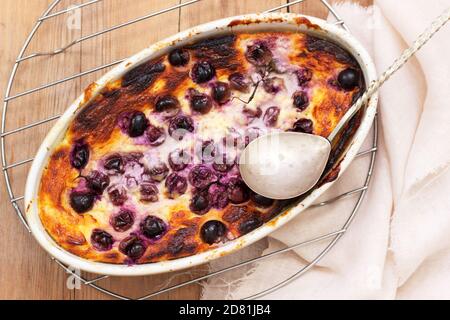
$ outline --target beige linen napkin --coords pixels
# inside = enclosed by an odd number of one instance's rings
[[[269,299],[369,299],[450,298],[450,169],[450,55],[450,27],[446,26],[401,70],[381,89],[379,111],[379,148],[372,183],[358,214],[347,232],[330,253],[306,274],[273,293],[263,296]],[[380,73],[443,11],[450,6],[450,0],[412,0],[408,1],[374,0],[374,7],[364,8],[347,2],[334,6],[355,35],[366,47],[371,54]],[[246,297],[269,287],[293,274],[319,253],[328,242],[308,246],[261,262],[251,267],[239,269],[208,280],[204,285],[203,299],[221,298],[236,299]],[[250,257],[256,256],[340,229],[354,205],[355,199],[347,198],[325,207],[309,209],[265,240],[224,259],[211,263],[213,269]],[[319,201],[325,200],[362,185],[368,168],[368,157],[356,159],[341,178]],[[369,137],[362,151],[371,146]]]

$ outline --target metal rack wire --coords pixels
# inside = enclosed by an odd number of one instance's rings
[[[25,53],[41,25],[48,20],[77,9],[87,8],[92,5],[107,0],[93,0],[58,11],[52,12],[62,0],[55,0],[36,22],[20,51],[12,70],[6,90],[1,121],[0,145],[2,154],[2,170],[4,175],[7,192],[11,203],[18,217],[26,228],[30,231],[19,204],[24,197],[13,192],[13,187],[9,172],[13,168],[25,165],[33,160],[33,157],[8,164],[7,158],[8,150],[5,142],[8,137],[14,135],[19,135],[23,132],[58,119],[61,115],[55,115],[43,120],[27,124],[17,128],[6,131],[8,106],[11,101],[55,86],[62,83],[73,80],[118,64],[125,59],[121,59],[86,70],[61,79],[57,80],[11,95],[12,88],[20,65],[23,61],[32,59],[41,56],[64,54],[66,50],[74,45],[113,31],[168,12],[192,5],[200,1],[215,1],[213,0],[191,0],[154,12],[142,16],[126,22],[81,37],[60,48],[46,52],[40,51],[25,56]],[[357,155],[370,157],[370,162],[364,184],[360,187],[342,194],[332,199],[312,205],[316,207],[324,206],[349,196],[356,195],[354,207],[349,214],[345,223],[335,231],[264,255],[259,257],[242,261],[238,263],[192,279],[151,292],[137,299],[149,299],[164,293],[217,276],[222,274],[263,260],[272,258],[298,248],[323,241],[329,241],[324,249],[311,261],[294,274],[262,291],[247,297],[243,299],[254,299],[265,295],[278,289],[304,274],[319,262],[334,246],[345,233],[359,209],[368,189],[374,166],[377,148],[377,119],[375,119],[372,131],[372,146],[367,150],[362,151]],[[92,279],[79,275],[56,259],[51,258],[68,273],[86,285],[117,299],[130,299],[130,297],[117,293],[100,285],[101,281],[109,276],[97,276]],[[336,19],[335,24],[349,31],[345,23],[338,14],[326,0],[315,0],[322,3]],[[288,0],[285,4],[264,11],[271,12],[283,9],[288,9],[293,5],[312,0],[298,0],[292,1]]]

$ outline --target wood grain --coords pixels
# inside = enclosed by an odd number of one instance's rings
[[[157,17],[140,22],[83,42],[72,47],[63,54],[50,57],[41,57],[23,62],[19,67],[12,90],[13,94],[96,67],[129,56],[152,43],[186,28],[222,17],[265,10],[286,3],[286,0],[204,0],[191,6],[169,12]],[[39,246],[21,224],[11,205],[2,179],[0,186],[0,241],[2,248],[0,255],[0,299],[104,299],[109,297],[89,287],[69,290],[66,284],[67,275]],[[74,16],[73,12],[50,19],[43,23],[25,54],[59,48],[78,38],[98,31],[188,0],[105,0],[80,10],[80,27],[67,27],[67,20]],[[6,130],[11,130],[62,113],[86,86],[109,69],[105,69],[11,101],[8,108]],[[0,56],[2,60],[0,67],[0,88],[3,93],[16,57],[23,43],[35,22],[52,1],[48,0],[2,0],[0,20]],[[127,279],[118,277],[102,280],[99,284],[126,296],[139,297],[169,283],[174,284],[202,274],[206,271],[205,267],[199,267],[184,273]],[[51,122],[26,131],[8,136],[6,140],[6,160],[11,163],[31,158],[53,123]],[[328,12],[319,0],[308,0],[291,8],[290,12],[299,12],[324,18]],[[156,299],[197,299],[200,295],[200,285],[191,285],[157,296]],[[15,196],[22,196],[29,164],[8,170]],[[55,12],[82,1],[63,0],[52,10]],[[353,0],[364,5],[370,5],[371,0]],[[89,279],[95,276],[86,275]]]

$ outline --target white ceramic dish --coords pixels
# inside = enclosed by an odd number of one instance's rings
[[[25,194],[26,217],[33,235],[42,247],[58,260],[71,267],[95,273],[120,276],[133,276],[154,274],[178,270],[201,264],[235,251],[260,239],[291,220],[306,208],[326,190],[331,186],[333,182],[327,183],[316,189],[302,201],[294,207],[277,216],[268,223],[241,237],[212,250],[183,258],[155,263],[131,266],[110,264],[90,261],[72,254],[59,247],[48,234],[40,221],[37,203],[37,198],[42,172],[53,149],[63,136],[74,115],[94,97],[109,81],[120,77],[136,65],[165,53],[177,46],[200,39],[227,33],[231,31],[242,32],[277,31],[300,31],[331,40],[349,51],[356,59],[360,65],[367,84],[376,79],[376,71],[369,55],[364,48],[353,36],[342,29],[323,20],[312,17],[285,13],[272,13],[270,14],[253,14],[228,18],[207,23],[185,31],[152,45],[123,62],[90,86],[66,111],[47,135],[39,149],[31,167],[27,180]],[[341,165],[339,176],[343,173],[355,156],[368,133],[370,129],[376,112],[377,96],[375,95],[367,106],[360,125],[352,140]]]

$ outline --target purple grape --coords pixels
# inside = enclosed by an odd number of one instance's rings
[[[113,205],[118,206],[119,206],[123,205],[128,198],[127,193],[124,187],[119,185],[113,185],[115,186],[110,186],[107,191],[108,191],[109,198]]]
[[[150,124],[145,133],[148,141],[151,146],[158,146],[164,143],[166,136],[164,129],[162,128],[151,125]]]
[[[70,194],[70,204],[73,209],[79,214],[84,213],[92,209],[94,204],[95,196],[92,192],[72,191]]]
[[[212,102],[210,97],[206,94],[200,93],[196,91],[190,96],[190,103],[191,109],[201,114],[205,114],[209,112],[211,110],[212,106]]]
[[[359,85],[360,77],[360,73],[356,70],[351,68],[347,68],[339,73],[338,78],[338,82],[341,87],[345,90],[351,90],[358,86]]]
[[[184,49],[176,49],[172,51],[171,51],[168,58],[171,65],[178,67],[179,66],[183,66],[187,65],[190,59],[190,56],[188,51]]]
[[[248,201],[250,196],[250,191],[249,189],[241,179],[237,178],[232,178],[228,183],[227,191],[228,195],[228,199],[234,204],[239,204]]]
[[[241,92],[248,92],[249,90],[250,83],[249,82],[244,76],[242,73],[234,73],[230,75],[228,79],[230,83],[231,88],[235,90],[237,90]]]
[[[168,228],[165,222],[161,219],[155,216],[147,216],[140,226],[141,231],[144,235],[146,237],[150,239],[155,240],[160,238],[167,232]]]
[[[258,42],[253,45],[248,47],[245,55],[248,61],[252,64],[259,67],[266,66],[272,61],[272,53],[265,43],[261,42]]]
[[[89,150],[88,145],[81,140],[77,141],[76,141],[74,145],[70,154],[70,162],[72,166],[73,167],[77,169],[82,169],[86,166],[89,159]]]
[[[298,91],[294,93],[292,98],[294,107],[295,107],[301,111],[303,111],[308,107],[309,101],[308,95],[304,92],[302,91]]]
[[[159,113],[163,113],[164,112],[166,116],[174,116],[179,112],[180,108],[180,104],[177,98],[174,97],[169,95],[165,95],[167,96],[162,96],[157,98],[156,100],[155,107],[155,111]]]
[[[191,134],[194,130],[194,124],[192,118],[187,116],[181,115],[172,119],[169,124],[169,135],[175,139],[176,140],[181,141],[186,133],[191,132]]]
[[[131,235],[121,241],[119,245],[119,251],[128,256],[130,259],[135,260],[139,259],[144,254],[146,249],[144,243],[138,236],[135,235]]]
[[[158,200],[158,189],[154,184],[150,183],[141,183],[140,188],[140,201],[147,202],[157,202]]]
[[[124,171],[123,166],[124,168],[124,162],[122,156],[118,154],[114,154],[105,159],[103,166],[107,171],[108,169],[108,173],[112,174],[123,173]]]
[[[121,209],[118,214],[111,217],[110,222],[110,223],[115,231],[119,232],[123,232],[128,230],[132,227],[134,223],[135,215],[131,210],[125,209]]]
[[[194,194],[190,201],[190,205],[189,207],[191,211],[197,214],[202,215],[208,212],[211,209],[208,193],[204,192],[201,192]]]
[[[123,132],[127,133],[131,137],[137,137],[142,135],[145,131],[148,125],[148,121],[143,112],[137,111],[127,112],[121,115],[119,119],[119,126]]]
[[[101,195],[103,192],[108,186],[110,182],[110,181],[109,177],[105,174],[100,172],[101,171],[94,170],[88,175],[87,180],[87,184],[90,190],[94,191],[96,194]]]
[[[180,171],[187,167],[187,166],[191,161],[191,157],[188,151],[187,151],[183,149],[176,149],[170,153],[168,159],[169,164],[171,168],[175,171]]]
[[[162,181],[167,177],[169,170],[167,166],[164,162],[158,162],[151,167],[149,168],[148,173],[152,181],[160,182]]]
[[[234,223],[252,214],[251,208],[248,206],[244,205],[242,206],[230,206],[228,210],[226,210],[222,216],[223,220],[229,223]]]
[[[305,118],[301,118],[295,122],[291,131],[305,133],[312,134],[313,132],[313,122],[309,119]]]
[[[205,61],[200,61],[202,62],[197,62],[193,67],[191,71],[191,77],[194,82],[199,84],[202,83],[207,82],[212,79],[215,75],[215,70],[214,68],[209,62]]]
[[[229,203],[227,191],[226,187],[218,183],[214,183],[209,186],[208,191],[211,206],[218,209],[222,209],[226,207]]]
[[[103,230],[98,229],[94,229],[92,232],[91,237],[91,241],[94,248],[100,251],[107,251],[111,249],[114,242],[112,235],[107,232]]]
[[[274,200],[252,192],[251,199],[258,207],[266,208],[272,206],[274,202]]]
[[[201,229],[200,234],[201,238],[204,242],[209,244],[211,245],[215,243],[220,242],[223,237],[226,233],[227,229],[225,225],[221,222],[216,220],[211,220],[207,222],[201,227]]]
[[[166,187],[171,198],[174,198],[185,193],[187,189],[187,179],[184,177],[176,173],[171,173],[167,178],[165,184]]]
[[[230,100],[231,94],[230,85],[227,83],[218,81],[213,84],[212,89],[211,95],[216,102],[220,104],[224,104]]]
[[[311,70],[307,68],[300,68],[296,73],[298,81],[299,86],[303,86],[304,85],[312,79],[312,75],[313,75]]]
[[[284,80],[282,78],[276,77],[270,77],[272,78],[265,79],[263,82],[263,87],[266,92],[271,94],[275,94],[279,92],[285,88]]]
[[[189,174],[188,178],[192,186],[199,189],[203,189],[207,187],[212,183],[217,181],[217,175],[210,169],[204,165],[198,165],[194,167],[193,167]]]
[[[264,124],[268,127],[274,127],[276,124],[277,123],[280,112],[280,108],[275,106],[271,106],[273,107],[269,107],[265,112],[263,118]]]

